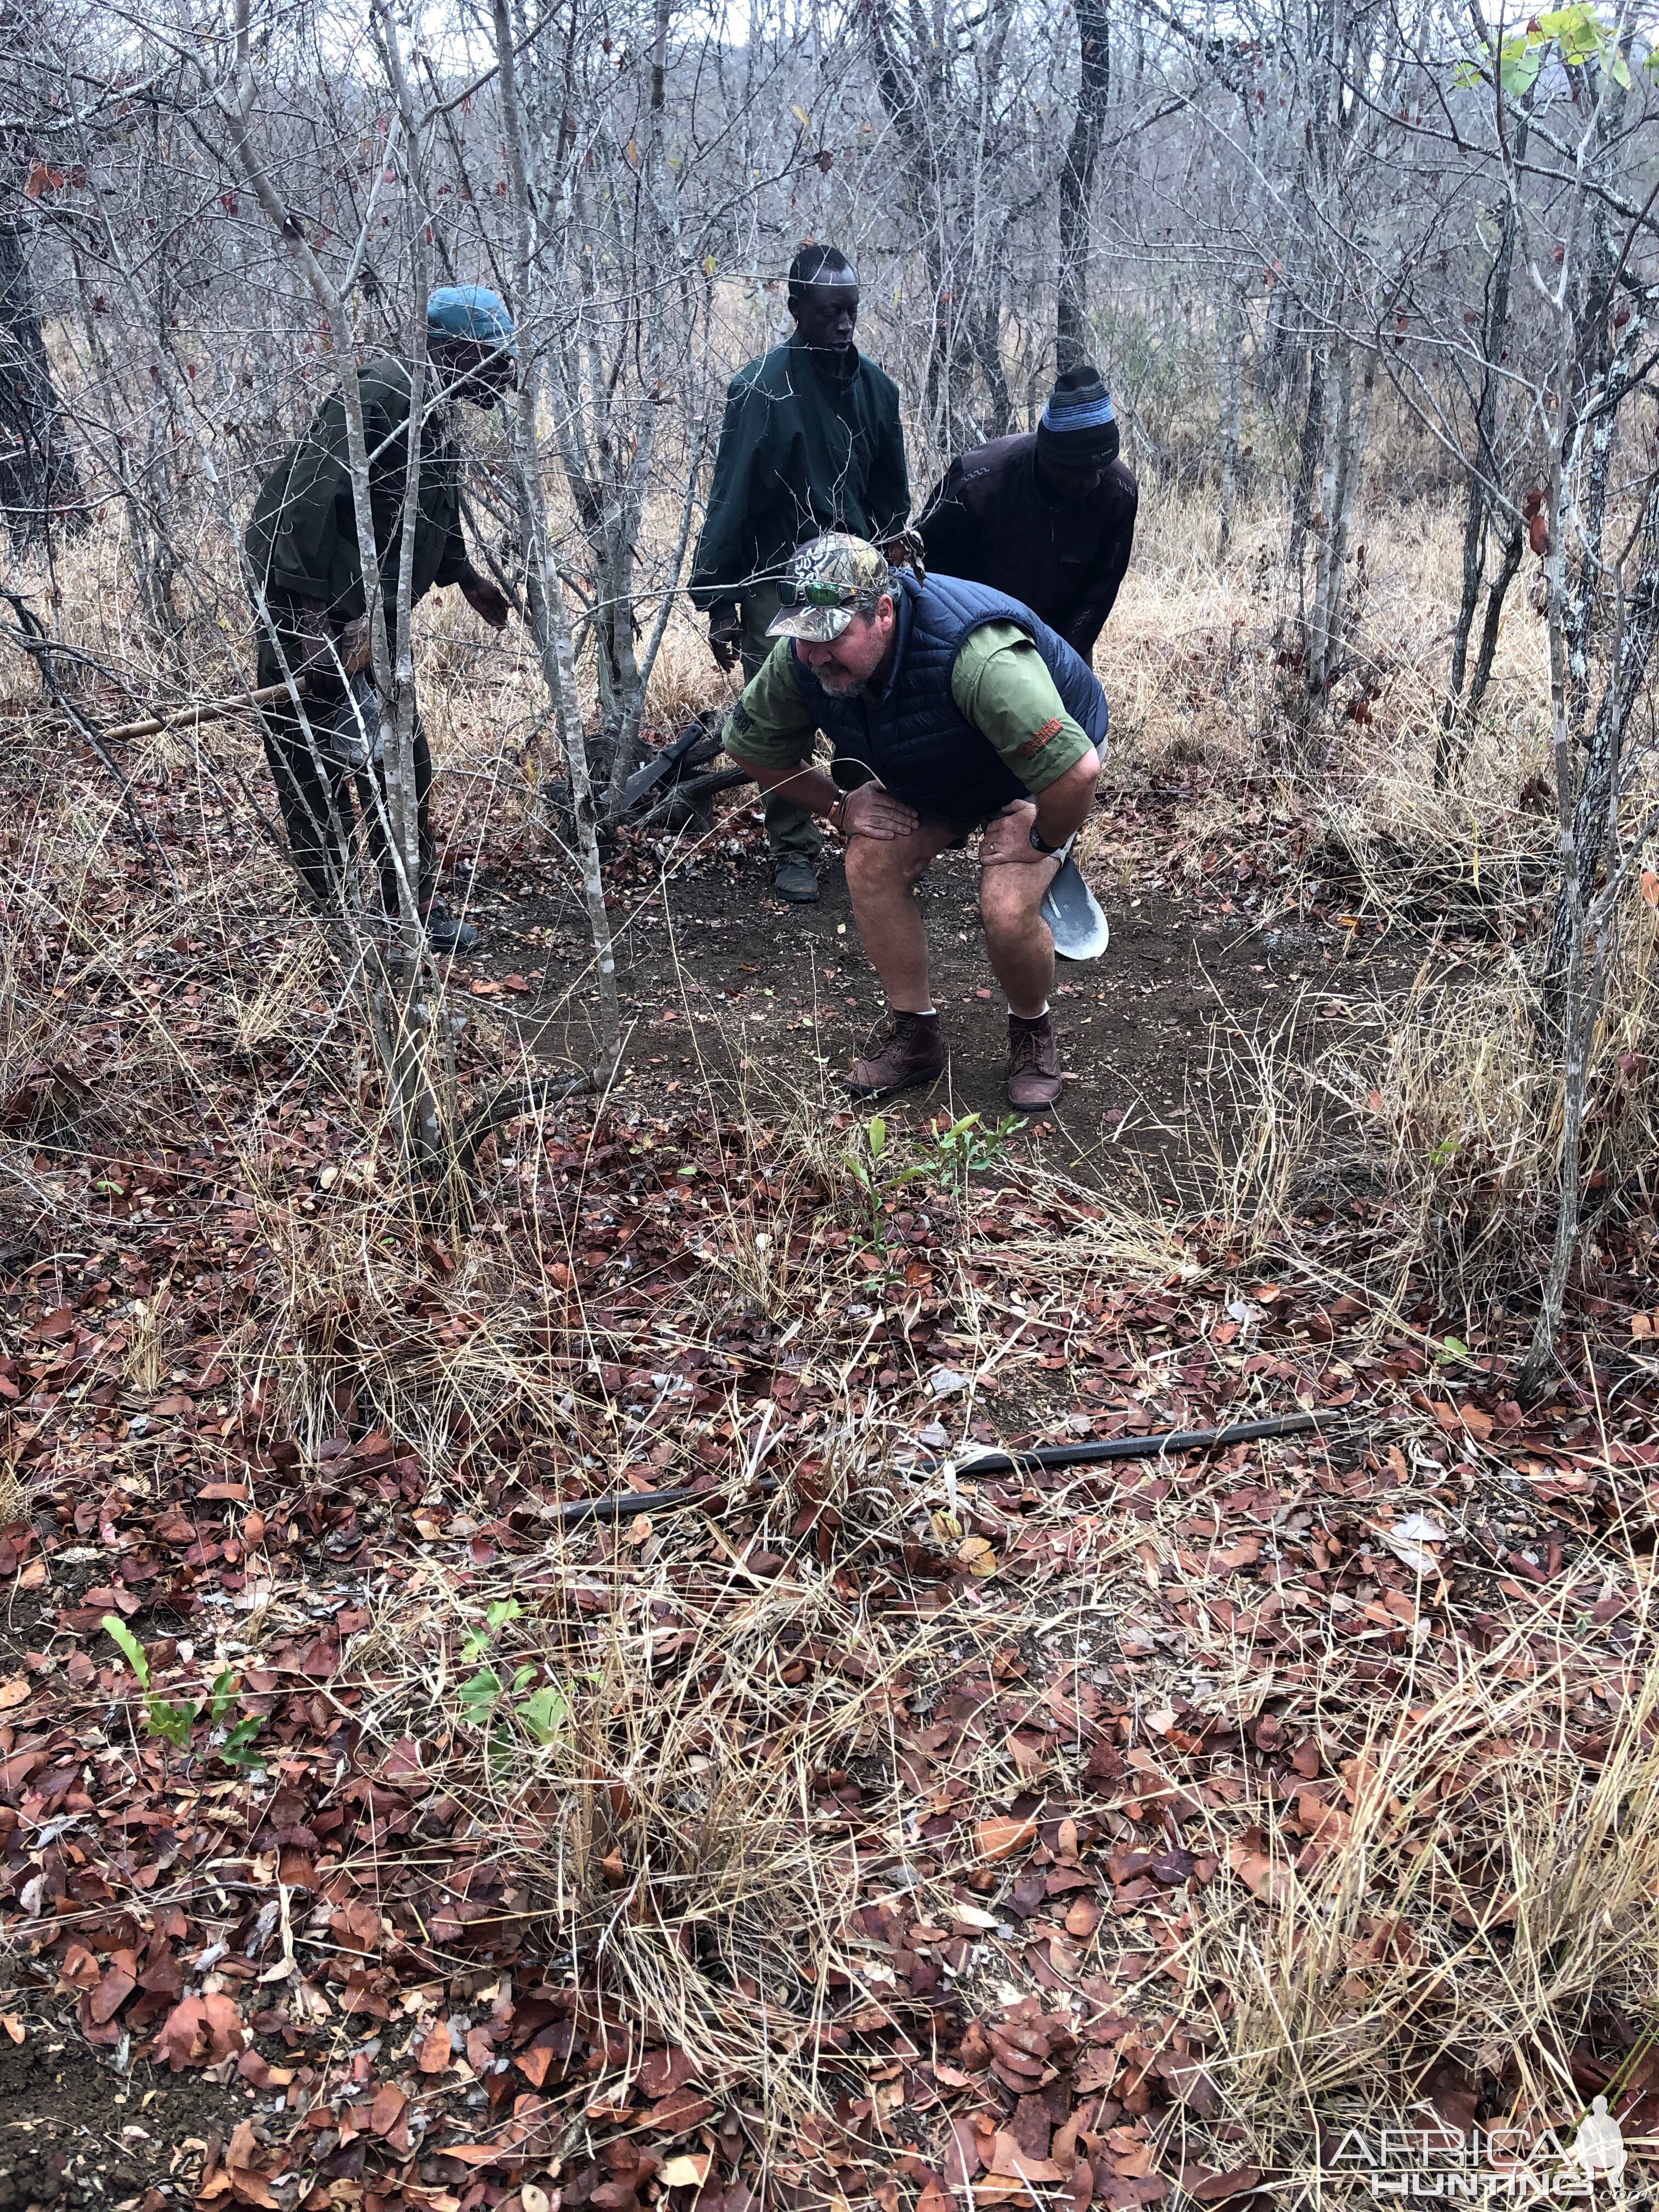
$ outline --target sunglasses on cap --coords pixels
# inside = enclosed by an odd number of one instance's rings
[[[778,587],[781,607],[803,606],[871,611],[875,604],[875,595],[865,587],[826,582],[800,586],[785,580]]]

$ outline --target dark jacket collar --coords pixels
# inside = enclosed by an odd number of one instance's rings
[[[844,369],[836,368],[824,351],[809,347],[795,331],[786,342],[786,349],[794,357],[802,360],[833,389],[845,389],[856,381],[862,364],[862,358],[855,344],[847,348],[848,367]]]

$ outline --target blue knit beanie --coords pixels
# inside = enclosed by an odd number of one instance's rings
[[[439,287],[429,293],[426,307],[428,337],[458,337],[512,354],[515,352],[514,325],[504,302],[494,291],[478,285]]]
[[[1038,452],[1058,466],[1079,469],[1102,466],[1117,458],[1121,442],[1110,399],[1094,366],[1086,363],[1063,372],[1040,419],[1036,434]]]

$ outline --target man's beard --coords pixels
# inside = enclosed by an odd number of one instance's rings
[[[816,672],[821,688],[835,696],[849,696],[864,689],[864,680],[831,663]]]

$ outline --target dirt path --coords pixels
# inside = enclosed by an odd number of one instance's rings
[[[9,2016],[23,2040],[15,2042],[9,2026],[0,2040],[0,2212],[25,2212],[25,2208],[144,2203],[155,2208],[189,2201],[189,2184],[200,2177],[208,2145],[224,2142],[253,2096],[242,2084],[191,2075],[181,2078],[147,2067],[137,2077],[122,2078],[82,2043],[72,2021],[54,2018],[51,2007],[40,2003]]]
[[[1242,916],[1206,914],[1158,891],[1115,890],[1097,868],[1093,878],[1111,927],[1111,945],[1099,963],[1061,965],[1054,1004],[1069,1082],[1042,1133],[1062,1137],[1071,1172],[1098,1171],[1118,1146],[1176,1162],[1204,1146],[1205,1128],[1235,1114],[1254,1080],[1240,1041],[1294,1022],[1299,1048],[1308,1049],[1317,1028],[1376,1023],[1379,1006],[1408,988],[1424,957],[1421,945],[1373,940],[1368,956],[1345,958],[1352,932],[1310,922],[1258,928]],[[826,860],[818,907],[793,908],[772,896],[763,852],[745,849],[638,881],[617,904],[617,969],[626,1030],[623,1079],[653,1077],[667,1093],[713,1073],[744,1079],[766,1100],[819,1092],[835,1107],[846,1103],[836,1080],[880,1021],[882,995],[854,929],[839,857]],[[592,1058],[593,1007],[582,918],[574,902],[481,873],[470,907],[485,933],[481,954],[467,967],[474,992],[545,1057]],[[977,872],[969,855],[956,853],[939,862],[922,888],[936,1001],[944,1016],[951,1060],[944,1084],[893,1103],[910,1115],[975,1110],[991,1122],[1006,1113],[1005,1003],[987,964],[975,905]]]

